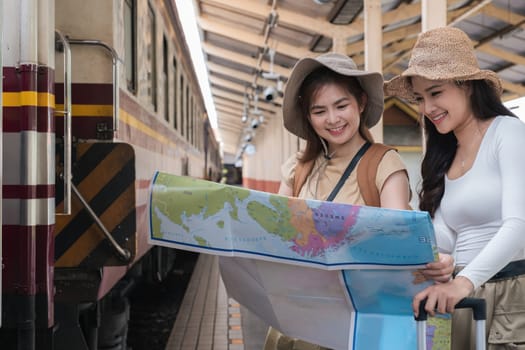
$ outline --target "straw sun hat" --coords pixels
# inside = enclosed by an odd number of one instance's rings
[[[501,82],[496,73],[488,70],[481,70],[475,55],[472,42],[466,34],[459,29],[451,27],[443,27],[430,30],[420,34],[411,53],[411,57],[407,69],[397,77],[385,82],[385,95],[389,96],[396,95],[411,100],[413,96],[409,77],[418,76],[431,80],[451,80],[455,81],[478,80],[486,80],[499,96],[502,92]]]
[[[383,78],[381,74],[377,72],[369,72],[357,69],[356,65],[352,59],[346,55],[334,53],[327,53],[314,58],[304,58],[298,61],[294,67],[285,89],[283,101],[283,113],[284,125],[288,131],[302,138],[306,138],[307,134],[307,129],[309,122],[302,114],[302,110],[300,105],[299,92],[301,86],[306,77],[315,70],[321,67],[326,67],[331,70],[342,75],[356,78],[368,96],[366,108],[363,112],[363,119],[367,127],[371,127],[377,123],[381,116],[383,109],[384,102],[383,87]]]

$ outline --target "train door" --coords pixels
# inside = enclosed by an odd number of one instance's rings
[[[56,1],[57,28],[55,32],[57,67],[54,85],[56,97],[56,215],[54,255],[55,267],[55,321],[57,325],[54,335],[54,349],[120,349],[125,347],[129,312],[129,305],[122,295],[131,282],[122,280],[135,255],[136,218],[135,213],[135,156],[133,148],[128,144],[115,141],[114,135],[118,131],[119,119],[119,57],[113,47],[96,37],[83,37],[81,26],[64,34],[62,29],[70,11],[75,11],[80,6],[86,6],[91,11],[98,7],[94,4],[66,1]],[[106,1],[109,11],[98,17],[104,17],[104,25],[111,28],[111,3]],[[99,65],[91,64],[94,59]],[[114,288],[118,282],[120,288]]]

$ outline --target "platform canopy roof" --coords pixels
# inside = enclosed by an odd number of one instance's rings
[[[300,58],[331,51],[335,38],[343,38],[346,52],[360,67],[364,69],[364,6],[368,0],[195,0],[202,43],[218,120],[218,125],[225,153],[236,154],[255,118],[264,123],[273,118],[281,118],[282,89],[295,62]],[[447,24],[465,30],[473,40],[481,68],[496,71],[504,82],[504,100],[525,96],[525,0],[447,0]],[[382,0],[382,51],[383,73],[386,80],[406,69],[410,52],[421,29],[421,0]],[[268,86],[278,91],[271,100],[267,102],[265,91]]]

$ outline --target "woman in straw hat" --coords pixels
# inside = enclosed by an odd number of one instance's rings
[[[490,349],[525,349],[525,186],[523,180],[525,169],[525,125],[501,103],[502,85],[495,72],[480,69],[469,37],[459,29],[447,27],[428,31],[420,35],[413,49],[407,70],[385,84],[385,91],[414,101],[424,117],[427,149],[422,164],[422,187],[420,193],[420,209],[429,212],[433,218],[439,247],[443,252],[454,253],[457,264],[455,278],[446,283],[433,285],[414,297],[414,313],[423,298],[428,298],[425,308],[432,315],[436,309],[441,313],[453,311],[456,303],[468,295],[483,298],[487,301],[487,341]],[[470,325],[471,315],[459,309],[453,313],[452,349],[472,349],[474,341],[467,330]]]
[[[365,204],[398,209],[409,209],[410,191],[406,168],[397,152],[393,149],[384,149],[377,170],[370,182],[377,193],[377,203],[371,203],[365,198],[356,173],[349,164],[359,165],[360,157],[365,154],[373,142],[369,129],[377,123],[383,111],[383,79],[380,73],[358,70],[352,59],[345,55],[330,53],[313,58],[302,58],[295,66],[286,86],[283,103],[284,126],[292,133],[306,140],[305,150],[291,157],[282,165],[283,178],[279,191],[283,195],[361,205]],[[265,350],[277,349],[312,350],[325,348],[285,336],[270,327],[265,346]],[[441,261],[429,264],[424,274],[439,281],[445,281],[449,279],[453,270],[453,259],[449,256],[443,256]],[[299,171],[304,179],[298,186]]]

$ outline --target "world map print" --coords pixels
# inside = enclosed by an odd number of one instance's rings
[[[294,198],[162,173],[158,173],[154,178],[150,202],[151,228],[150,239],[158,244],[177,245],[200,251],[213,251],[217,254],[228,255],[251,255],[293,263],[312,265],[329,269],[340,269],[346,266],[389,265],[394,266],[405,265],[410,266],[423,264],[434,259],[436,252],[432,227],[427,212],[394,210]]]
[[[158,172],[153,179],[150,194],[150,243],[180,249],[195,251],[220,256],[221,276],[230,296],[247,307],[267,323],[289,335],[338,350],[392,349],[392,344],[401,349],[416,349],[416,324],[412,314],[411,305],[413,296],[432,282],[422,279],[418,269],[438,257],[433,229],[428,213],[415,211],[395,210],[294,198]],[[450,329],[448,320],[431,319],[427,327],[428,350],[448,350]]]

